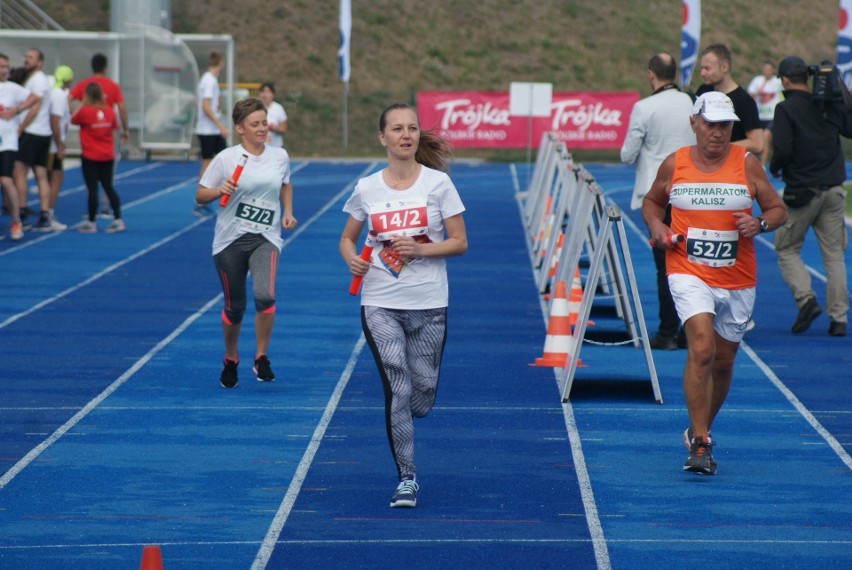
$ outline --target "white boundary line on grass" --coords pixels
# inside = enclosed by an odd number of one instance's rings
[[[569,401],[562,404],[562,410],[571,449],[572,458],[584,507],[586,521],[589,530],[598,570],[610,570],[611,564],[606,539],[604,535],[582,447],[581,440],[574,416],[572,403]],[[509,167],[516,196],[519,192],[520,185],[514,163],[510,163]],[[534,263],[531,243],[528,236],[524,230],[525,241],[531,265]],[[548,318],[546,303],[540,298],[542,315],[546,327]],[[554,376],[558,387],[560,368],[554,368]],[[520,219],[523,224],[523,211],[521,203],[517,201]]]

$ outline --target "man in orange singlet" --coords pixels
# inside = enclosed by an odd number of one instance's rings
[[[690,120],[698,144],[678,149],[663,161],[650,190],[643,199],[642,216],[650,231],[655,246],[665,249],[668,280],[677,311],[689,339],[688,352],[683,375],[683,387],[690,424],[682,437],[690,452],[683,470],[706,475],[716,474],[716,462],[712,455],[711,426],[729,391],[735,355],[752,315],[755,298],[756,268],[753,238],[758,234],[781,227],[787,219],[786,209],[768,180],[759,160],[741,146],[731,144],[730,137],[734,122],[738,120],[731,101],[723,92],[711,91],[700,96],[695,102]],[[667,204],[671,204],[671,227],[662,223]],[[754,200],[760,206],[761,216],[754,217],[752,210]],[[672,245],[671,234],[680,234],[686,239]]]

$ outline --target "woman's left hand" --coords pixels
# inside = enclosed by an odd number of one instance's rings
[[[402,257],[416,257],[419,244],[413,237],[407,236],[397,236],[392,239],[392,247],[393,251]]]
[[[281,224],[284,230],[290,230],[295,228],[297,224],[296,218],[288,214],[283,214],[281,220]]]

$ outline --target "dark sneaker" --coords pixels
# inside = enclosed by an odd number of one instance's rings
[[[844,322],[830,321],[830,325],[828,331],[828,335],[832,336],[841,337],[846,336],[846,323]]]
[[[220,384],[226,388],[232,388],[236,386],[238,382],[238,376],[237,371],[238,365],[238,361],[234,361],[225,359],[223,361],[223,369],[220,376]]]
[[[692,439],[688,457],[684,465],[683,470],[703,475],[715,475],[717,467],[716,462],[712,455],[712,443],[699,436]]]
[[[39,232],[50,232],[54,231],[49,218],[41,218],[31,227],[32,231]]]
[[[677,339],[673,336],[662,335],[658,333],[653,336],[649,341],[649,344],[652,349],[659,350],[677,350],[678,346]]]
[[[268,382],[275,379],[275,375],[271,368],[269,359],[266,355],[262,355],[255,359],[254,364],[253,371],[256,376],[258,381],[263,382]]]
[[[412,508],[416,506],[417,491],[419,490],[419,486],[413,478],[404,478],[399,484],[394,494],[390,503],[390,507],[403,507]]]
[[[806,302],[799,310],[797,317],[791,328],[792,333],[800,333],[806,331],[814,320],[822,313],[822,310],[817,303],[815,298],[811,297]]]

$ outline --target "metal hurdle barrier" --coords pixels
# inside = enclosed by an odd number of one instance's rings
[[[656,403],[663,402],[650,345],[646,326],[620,209],[613,204],[606,207],[600,223],[587,279],[587,283],[596,283],[603,268],[605,255],[609,252],[621,267],[626,279],[623,283],[616,282],[617,286],[624,289],[618,292],[623,295],[625,312],[629,316],[626,321],[629,330],[636,331],[634,345],[641,341]],[[567,358],[560,384],[560,391],[563,402],[567,402],[570,396],[591,309],[596,293],[596,287],[588,286],[584,288],[577,319],[572,335],[572,345],[575,349],[575,353]]]
[[[537,153],[536,160],[532,176],[528,187],[523,191],[516,194],[516,200],[525,200],[524,217],[524,223],[528,228],[533,218],[533,213],[540,195],[544,188],[544,178],[548,163],[554,159],[555,147],[559,142],[554,133],[550,132],[545,132],[542,137]]]

